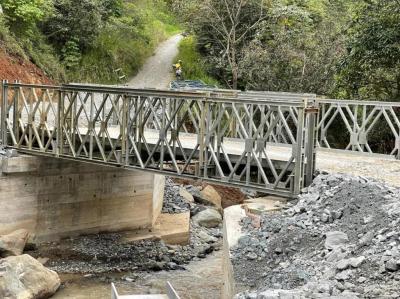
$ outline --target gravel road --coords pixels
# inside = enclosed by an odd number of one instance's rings
[[[128,85],[135,88],[151,88],[164,89],[169,87],[169,84],[173,79],[172,65],[175,57],[178,55],[178,45],[183,37],[179,34],[172,37],[166,41],[160,44],[156,50],[153,56],[148,59],[139,72],[133,79],[128,82]]]

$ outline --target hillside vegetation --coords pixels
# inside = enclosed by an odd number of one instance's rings
[[[105,83],[117,83],[119,76],[125,75],[129,77],[136,73],[147,57],[151,56],[158,43],[173,34],[179,32],[179,28],[174,18],[169,12],[167,4],[162,0],[139,0],[133,1],[107,0],[1,0],[1,5],[4,13],[0,15],[0,37],[1,47],[12,55],[30,60],[44,71],[49,77],[61,82],[66,81]]]
[[[400,1],[386,0],[275,0],[207,0],[203,1],[189,0],[169,0],[169,4],[197,37],[197,48],[212,68],[208,69],[210,75],[219,79],[221,83],[233,88],[281,91],[310,92],[333,97],[346,98],[388,100],[400,100]]]

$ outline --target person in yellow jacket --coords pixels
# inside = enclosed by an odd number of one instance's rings
[[[173,65],[173,69],[174,67],[176,77],[178,80],[181,79],[182,75],[182,61],[180,60],[175,64]]]

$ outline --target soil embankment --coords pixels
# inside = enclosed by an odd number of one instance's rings
[[[37,84],[53,84],[54,82],[39,68],[33,63],[23,58],[11,55],[4,50],[5,49],[0,48],[0,80],[7,80],[10,82],[17,80],[24,83]]]

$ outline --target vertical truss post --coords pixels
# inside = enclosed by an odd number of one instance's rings
[[[253,109],[254,104],[250,104],[250,115],[248,121],[248,137],[246,141],[246,145],[248,148],[246,149],[247,153],[246,152],[247,157],[246,170],[246,185],[249,185],[251,180],[251,170],[252,152],[254,144],[253,143],[253,126],[252,126],[254,110]]]
[[[3,80],[2,83],[2,91],[1,120],[1,139],[3,146],[7,146],[8,145],[7,136],[7,119],[6,121],[7,116],[7,112],[6,112],[8,104],[8,91],[7,80]]]
[[[95,111],[94,94],[92,91],[90,94],[90,107],[88,127],[89,139],[89,159],[93,159],[94,141],[94,134],[96,134],[95,127],[94,117]]]
[[[305,157],[307,162],[306,166],[305,177],[305,185],[308,186],[312,183],[313,179],[313,175],[315,171],[316,153],[316,142],[317,138],[316,125],[316,121],[319,109],[316,107],[306,107],[307,119],[307,124],[306,133],[307,137],[305,151]]]
[[[29,134],[28,143],[28,147],[31,151],[32,150],[33,142],[33,123],[34,119],[33,108],[34,105],[33,100],[33,96],[34,92],[35,92],[33,87],[31,87],[31,93],[33,94],[29,94],[29,99],[28,97],[29,102],[28,121],[28,129]]]
[[[167,138],[166,117],[167,112],[166,105],[166,98],[164,97],[160,99],[162,106],[162,122],[160,130],[160,142],[161,146],[160,153],[160,170],[163,170],[164,166],[165,152],[165,143]]]
[[[294,179],[293,186],[293,195],[298,195],[302,187],[303,169],[303,165],[304,161],[303,156],[303,139],[304,133],[303,135],[305,116],[305,107],[307,103],[306,99],[304,102],[304,106],[299,108],[298,122],[297,129],[297,133],[296,144],[294,148],[295,152],[294,151],[295,163]]]
[[[144,114],[147,106],[144,102],[142,106],[140,109],[140,104],[142,100],[140,95],[135,100],[135,112],[136,116],[135,133],[135,140],[136,144],[139,154],[141,154],[142,150],[142,141],[144,134],[144,129],[145,125],[144,118]],[[142,101],[146,101],[151,105],[152,103],[152,98],[145,97]],[[139,157],[136,158],[139,159]]]
[[[73,100],[71,112],[71,138],[72,142],[73,152],[76,152],[77,149],[76,144],[76,132],[79,128],[79,120],[77,117],[77,107],[78,101],[79,91],[77,91],[75,97],[72,98]]]
[[[208,173],[209,167],[212,165],[209,165],[209,147],[210,143],[213,143],[213,139],[212,134],[210,128],[212,125],[212,114],[213,112],[211,108],[210,110],[210,104],[208,101],[206,104],[206,114],[205,135],[204,156],[204,178],[206,178],[209,176]]]
[[[43,149],[41,149],[41,151],[45,151],[44,147],[45,143],[45,132],[46,132],[45,128],[45,124],[47,120],[46,107],[45,99],[45,95],[47,90],[48,89],[44,88],[41,90],[42,92],[40,99],[42,108],[41,110],[40,121],[41,140],[42,146],[43,144]],[[50,101],[51,101],[50,97],[49,100]]]
[[[367,106],[365,105],[363,105],[362,114],[362,122],[360,135],[361,133],[365,139],[361,147],[364,152],[366,150],[367,136],[365,134],[366,123],[367,113]]]
[[[15,92],[13,104],[13,129],[15,138],[16,139],[18,144],[19,136],[19,124],[18,126],[19,121],[18,121],[20,116],[19,111],[20,93],[20,88],[22,87],[19,87],[15,89]],[[18,80],[15,80],[15,84],[20,83]]]
[[[358,122],[358,105],[354,105],[353,110],[353,136],[355,136],[356,140],[353,140],[357,142],[358,145],[359,141],[359,133],[357,128]],[[356,144],[352,144],[352,151],[357,151],[357,146]]]
[[[205,141],[204,139],[205,135],[205,131],[206,121],[205,121],[207,113],[206,109],[207,98],[203,98],[205,99],[200,100],[200,105],[201,113],[199,127],[200,131],[198,135],[199,153],[199,164],[196,170],[196,176],[200,177],[203,175],[202,174],[201,170],[204,169],[204,153]]]
[[[129,123],[130,102],[128,96],[124,94],[122,97],[123,102],[122,103],[122,123],[119,124],[120,128],[121,142],[121,148],[122,152],[121,154],[120,161],[118,161],[118,163],[127,165],[127,163],[129,160],[129,135],[128,131]]]
[[[56,136],[57,152],[57,157],[58,157],[63,154],[63,139],[62,141],[63,133],[63,126],[62,128],[63,120],[63,113],[64,109],[63,104],[64,97],[63,92],[60,88],[58,91],[57,116],[56,127],[57,132]]]
[[[176,157],[177,152],[176,145],[177,147],[178,131],[178,116],[179,112],[175,113],[178,106],[177,101],[179,100],[176,98],[169,98],[169,105],[171,113],[170,112],[170,116],[171,118],[173,114],[174,115],[171,127],[172,127],[171,135],[172,143],[172,151],[175,157]]]
[[[322,113],[319,113],[321,121],[321,126],[320,131],[321,133],[319,137],[320,142],[319,143],[319,147],[323,147],[325,135],[325,123],[324,119],[326,112],[326,105],[324,104],[320,104],[322,107]]]

